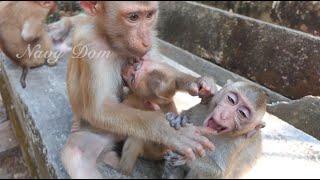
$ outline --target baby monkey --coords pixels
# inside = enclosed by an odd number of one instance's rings
[[[208,135],[209,140],[215,144],[216,148],[214,152],[210,152],[206,157],[198,159],[194,161],[187,161],[186,165],[180,167],[175,165],[180,165],[186,160],[181,156],[173,152],[167,154],[165,158],[166,160],[165,171],[163,177],[164,179],[173,178],[202,178],[218,179],[225,178],[240,178],[254,163],[261,151],[262,141],[260,129],[266,126],[262,119],[266,111],[266,93],[259,88],[251,84],[244,82],[236,82],[234,83],[229,81],[207,104],[201,103],[180,114],[186,116],[192,120],[193,125],[208,127],[215,131],[212,135]],[[181,121],[178,114],[173,113],[168,113],[167,118],[172,126],[178,127],[186,125],[185,120]]]
[[[178,71],[169,65],[164,63],[152,61],[135,62],[133,65],[127,65],[123,70],[122,77],[129,89],[129,93],[124,101],[124,103],[132,107],[143,110],[160,111],[164,113],[171,112],[177,112],[173,97],[177,91],[186,91],[192,94],[198,93],[195,88],[197,80],[204,81],[212,87],[210,88],[202,87],[199,91],[205,91],[206,89],[210,89],[216,92],[217,90],[214,79],[209,77],[203,77],[197,78],[187,74]],[[163,145],[152,142],[147,142],[134,137],[128,137],[124,145],[120,162],[120,170],[127,175],[131,174],[138,157],[142,157],[148,160],[162,160],[166,152],[169,148]],[[182,116],[181,121],[182,125],[185,125],[187,119]],[[144,127],[147,128],[154,128],[152,127]]]

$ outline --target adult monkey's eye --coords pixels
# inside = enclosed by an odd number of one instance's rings
[[[154,13],[155,12],[151,11],[147,14],[147,18],[150,19],[151,19]]]
[[[129,16],[129,20],[132,22],[137,22],[135,21],[139,20],[139,15],[136,13],[131,14]]]

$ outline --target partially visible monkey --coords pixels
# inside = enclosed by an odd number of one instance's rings
[[[123,103],[135,108],[143,110],[156,110],[164,113],[173,112],[177,112],[173,97],[177,91],[186,91],[194,95],[196,88],[196,84],[183,84],[184,80],[179,78],[187,76],[165,63],[153,61],[146,61],[144,62],[138,62],[133,65],[127,65],[123,71],[123,78],[130,90],[128,95],[125,99]],[[161,144],[147,141],[134,137],[129,137],[125,142],[120,163],[120,170],[127,175],[131,174],[137,159],[140,156],[149,160],[162,160],[167,148]],[[217,90],[214,79],[209,77],[202,77],[207,78],[207,82],[211,82],[211,87],[215,92]],[[186,123],[186,118],[182,118],[183,123]]]
[[[200,128],[191,126],[180,131],[175,130],[166,122],[164,113],[153,111],[145,111],[133,108],[121,103],[123,96],[123,87],[121,73],[122,68],[132,59],[142,60],[151,59],[149,52],[154,44],[155,34],[155,28],[158,12],[158,2],[150,1],[79,1],[82,8],[93,18],[90,22],[76,29],[73,41],[73,53],[68,63],[67,76],[67,83],[68,95],[72,110],[74,114],[72,132],[68,138],[61,155],[64,166],[71,177],[92,178],[102,178],[101,173],[98,172],[96,162],[98,157],[104,149],[112,149],[114,139],[104,137],[112,134],[124,136],[131,136],[150,141],[163,144],[185,155],[190,159],[195,159],[195,153],[205,157],[205,148],[214,149],[213,143],[200,134],[209,133],[206,128]],[[199,78],[194,82],[196,90],[194,95],[211,95],[212,91],[205,79]],[[81,126],[81,120],[90,124],[90,128]],[[195,78],[189,79],[187,75],[184,80],[187,85]],[[83,47],[87,48],[87,52],[78,54]],[[107,57],[100,55],[104,52],[108,53]],[[91,52],[101,53],[95,56]],[[97,133],[94,129],[99,130],[103,133]]]
[[[79,14],[74,16],[68,17],[62,17],[59,21],[49,24],[47,27],[48,32],[53,41],[55,49],[61,52],[67,52],[71,51],[72,47],[72,42],[73,30],[74,30],[76,26],[80,26],[90,20],[90,17],[87,16],[82,14]]]
[[[215,135],[208,135],[208,138],[215,144],[216,148],[214,152],[210,152],[207,156],[191,162],[188,160],[186,166],[178,167],[174,167],[174,163],[184,161],[183,157],[171,152],[165,157],[167,160],[163,178],[209,178],[213,179],[228,178],[238,178],[253,165],[258,156],[261,151],[262,141],[260,129],[266,126],[262,119],[266,110],[266,93],[254,85],[244,82],[228,82],[212,99],[208,104],[199,104],[188,110],[183,112],[182,115],[186,115],[196,125],[210,128],[215,131]],[[167,116],[173,126],[183,126],[185,123],[176,117],[180,117],[172,112],[172,116]],[[177,159],[169,158],[172,157]]]
[[[54,13],[57,9],[57,4],[53,1],[2,1],[0,4],[0,25],[0,42],[3,53],[7,56],[23,69],[20,81],[22,88],[26,87],[25,81],[29,68],[37,67],[46,63],[49,65],[55,65],[51,62],[56,62],[56,58],[52,51],[52,43],[50,38],[45,30],[44,25],[47,15]]]

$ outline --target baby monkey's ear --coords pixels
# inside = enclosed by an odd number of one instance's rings
[[[228,79],[225,85],[224,86],[224,87],[229,85],[233,83],[234,82],[230,79]]]
[[[254,129],[250,130],[246,135],[247,138],[250,138],[254,136],[260,129],[265,127],[266,125],[266,123],[262,121],[260,122],[256,125]]]

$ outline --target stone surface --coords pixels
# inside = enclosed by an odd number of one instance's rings
[[[316,1],[200,1],[201,3],[221,9],[232,12],[247,16],[264,21],[272,23],[304,32],[309,33],[313,35],[319,36],[320,21],[319,20],[320,12],[319,14],[320,6],[320,2]]]
[[[7,114],[5,109],[3,105],[3,102],[0,94],[0,124],[5,121],[7,120]]]
[[[18,143],[13,132],[11,128],[11,123],[10,121],[6,121],[2,123],[0,123],[0,157],[5,155],[4,154],[8,151],[9,151],[18,146]]]
[[[28,171],[28,169],[26,165],[23,160],[22,154],[19,148],[17,147],[8,152],[7,154],[6,152],[6,156],[0,157],[0,179],[30,179],[31,177]]]
[[[262,129],[263,140],[262,153],[262,157],[258,159],[257,163],[244,178],[265,179],[275,179],[279,178],[288,179],[292,178],[295,179],[311,178],[316,179],[320,178],[319,168],[320,170],[320,142],[314,138],[306,134],[276,117],[270,114],[265,114],[264,120],[266,123],[266,127]]]
[[[169,2],[161,2],[160,18],[158,26],[160,38],[192,53],[217,64],[235,73],[252,80],[272,90],[292,99],[297,99],[307,95],[320,95],[320,63],[318,59],[320,46],[319,38],[287,28],[260,21],[240,15],[192,2],[179,1],[171,1]]]
[[[66,60],[61,61],[57,66],[50,68],[45,66],[31,70],[27,77],[27,89],[22,89],[19,81],[21,69],[14,65],[8,59],[4,58],[4,62],[0,65],[0,90],[10,118],[14,124],[15,130],[23,149],[32,177],[45,178],[69,178],[61,164],[59,154],[64,143],[69,133],[72,113],[67,99],[65,78],[66,70]],[[320,142],[312,137],[294,128],[288,124],[282,121],[267,121],[267,126],[264,130],[266,139],[276,139],[273,141],[266,141],[264,147],[267,158],[262,163],[266,161],[273,163],[266,165],[271,166],[279,160],[287,166],[299,166],[300,161],[298,161],[302,155],[311,159],[306,164],[317,168],[319,164],[319,146]],[[161,163],[157,162],[151,162],[140,160],[132,178],[159,178],[162,171]],[[199,102],[199,98],[189,96],[184,93],[178,93],[175,98],[178,99],[178,110],[186,109]],[[128,178],[121,175],[107,167],[101,167],[106,178]],[[158,60],[165,61],[183,71],[195,73],[167,58],[159,56]],[[287,142],[293,142],[293,140],[299,142],[297,146]],[[297,171],[301,176],[306,175],[304,171]],[[261,178],[260,173],[251,175],[251,176]],[[290,176],[289,169],[283,176]],[[257,169],[269,174],[270,172],[263,169]],[[290,156],[290,161],[286,161],[286,155]],[[283,152],[283,156],[273,152]],[[271,148],[273,142],[277,147]],[[309,170],[315,173],[314,169],[310,168]]]
[[[318,139],[320,139],[320,97],[308,96],[307,96],[297,100],[289,102],[282,102],[274,103],[268,106],[267,108],[268,112],[272,113],[273,114],[291,124],[297,128],[302,130],[307,133],[317,138]]]
[[[201,75],[205,75],[214,77],[218,85],[223,86],[229,79],[235,81],[242,81],[253,82],[249,80],[236,74],[229,71],[213,63],[211,63],[203,59],[184,50],[171,44],[161,40],[159,40],[158,43],[159,48],[160,52],[169,58],[172,59],[188,68]],[[291,100],[271,90],[260,85],[256,84],[257,85],[261,88],[262,88],[269,94],[268,101],[270,103],[277,101],[283,101],[287,102]]]

